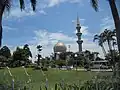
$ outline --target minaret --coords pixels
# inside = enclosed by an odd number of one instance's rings
[[[83,41],[81,40],[81,36],[82,34],[80,30],[81,28],[79,18],[77,14],[77,27],[76,25],[77,33],[76,34],[78,38],[77,42],[78,44],[79,49],[79,53],[82,52],[82,45]]]

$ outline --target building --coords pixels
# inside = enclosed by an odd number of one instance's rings
[[[54,51],[54,56],[56,60],[59,60],[60,59],[60,55],[61,53],[65,53],[67,49],[67,48],[64,43],[60,42],[59,42],[56,44],[55,45],[53,49]]]
[[[79,51],[77,52],[81,53],[82,51],[82,46],[83,40],[81,40],[81,38],[82,34],[80,30],[81,28],[79,18],[77,15],[77,27],[76,25],[77,33],[76,34],[78,38],[77,42],[78,44]]]

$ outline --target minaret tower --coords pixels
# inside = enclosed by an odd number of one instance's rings
[[[83,40],[81,40],[81,36],[82,34],[80,30],[81,28],[79,18],[77,14],[77,27],[76,25],[77,33],[76,34],[78,38],[77,42],[78,44],[79,49],[79,53],[83,52],[82,51],[82,46]]]

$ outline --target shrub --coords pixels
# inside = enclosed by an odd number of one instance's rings
[[[42,68],[40,66],[36,66],[35,65],[34,70],[40,70]]]
[[[45,67],[41,69],[44,71],[48,71],[49,70]]]
[[[35,68],[35,65],[26,65],[25,68]]]

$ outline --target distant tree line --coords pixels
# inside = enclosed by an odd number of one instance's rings
[[[32,53],[31,52],[28,44],[26,44],[22,47],[24,48],[17,47],[15,51],[14,51],[12,55],[10,50],[7,46],[3,46],[0,50],[0,66],[3,67],[7,66],[12,67],[18,67],[23,65],[27,65],[31,63],[32,63],[32,61],[28,59],[31,57],[32,59]]]

